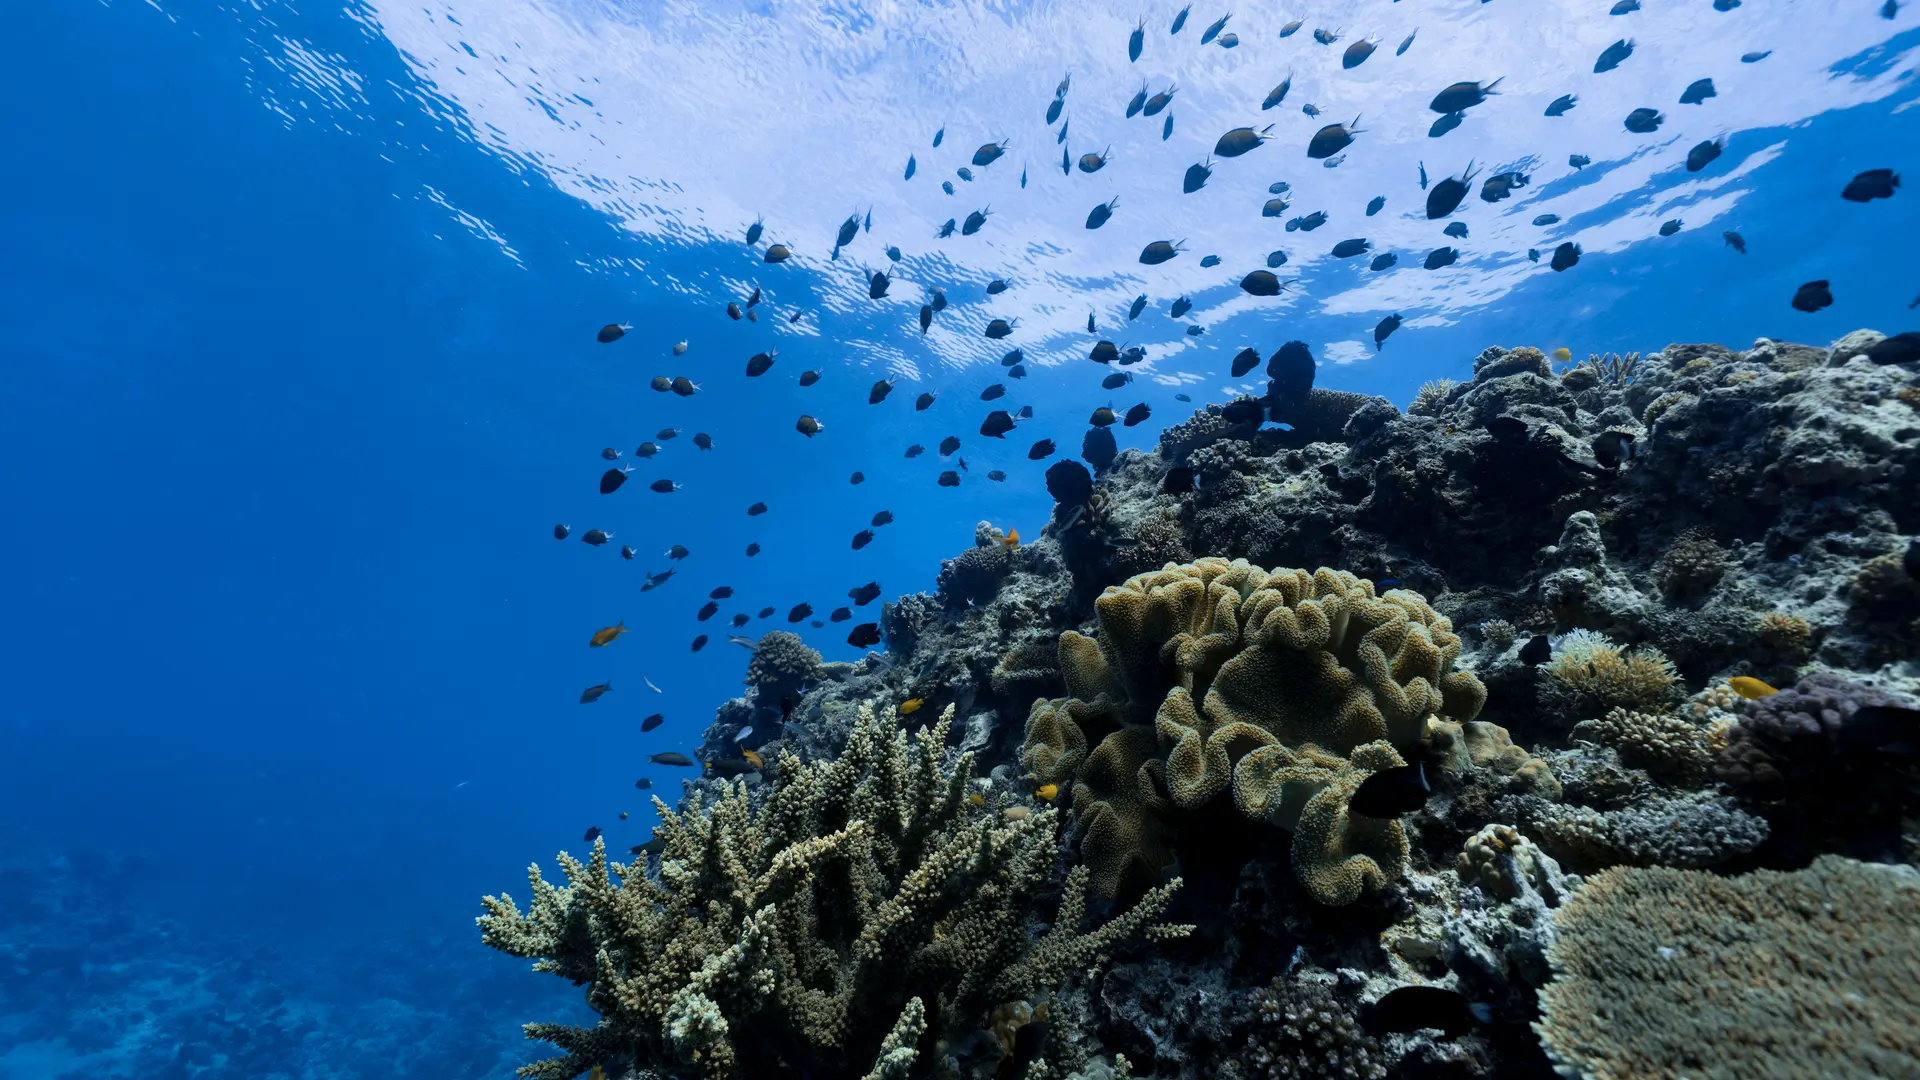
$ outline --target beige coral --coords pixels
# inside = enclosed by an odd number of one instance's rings
[[[1576,727],[1575,735],[1589,735],[1616,750],[1627,764],[1642,768],[1656,775],[1685,779],[1703,775],[1712,759],[1713,745],[1708,729],[1671,714],[1639,712],[1616,707],[1600,719],[1586,722]]]
[[[1071,698],[1035,703],[1022,758],[1038,778],[1056,782],[1073,771],[1075,811],[1087,816],[1097,883],[1113,884],[1133,871],[1160,863],[1162,803],[1195,810],[1230,789],[1243,812],[1294,828],[1295,867],[1325,903],[1349,903],[1362,883],[1376,883],[1403,870],[1406,846],[1395,822],[1375,825],[1345,821],[1345,800],[1376,761],[1422,742],[1430,717],[1471,718],[1485,701],[1485,689],[1472,675],[1452,669],[1461,645],[1450,624],[1415,593],[1398,589],[1377,597],[1370,582],[1340,571],[1262,570],[1242,560],[1205,559],[1136,576],[1096,600],[1101,636],[1061,635],[1061,664]],[[1350,841],[1373,872],[1319,868],[1348,865],[1339,848]],[[1310,833],[1301,823],[1308,802],[1321,798]],[[1146,852],[1126,852],[1130,838],[1150,843]],[[1375,743],[1388,752],[1352,756]],[[1299,769],[1322,778],[1308,783]]]
[[[943,762],[953,708],[927,729],[909,738],[890,711],[863,705],[840,759],[809,762],[784,754],[771,791],[758,801],[739,782],[723,788],[711,807],[697,800],[678,812],[655,800],[663,849],[657,876],[610,861],[600,840],[586,864],[561,853],[567,885],[552,884],[531,868],[532,901],[524,913],[507,896],[487,896],[479,923],[485,943],[587,987],[587,1003],[601,1016],[596,1027],[528,1024],[527,1035],[553,1042],[563,1053],[520,1069],[531,1080],[565,1080],[612,1061],[660,1074],[727,1080],[794,1070],[824,1078],[861,1076],[881,1080],[931,1075],[935,1064],[921,1059],[922,1032],[946,1035],[983,1027],[994,1004],[1046,990],[1127,938],[1176,936],[1188,928],[1153,925],[1178,881],[1151,890],[1127,912],[1083,934],[1087,869],[1070,872],[1052,929],[1035,940],[1028,928],[1051,884],[1059,846],[1057,810],[1014,816],[976,807],[966,798],[972,756]]]

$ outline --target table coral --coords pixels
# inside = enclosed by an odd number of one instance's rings
[[[721,788],[716,802],[675,811],[656,799],[664,848],[656,876],[610,860],[598,839],[587,864],[560,854],[568,884],[554,885],[531,867],[532,904],[524,914],[507,896],[487,896],[478,922],[485,943],[587,987],[587,1002],[601,1017],[595,1028],[529,1023],[527,1037],[552,1042],[564,1052],[520,1069],[529,1080],[569,1080],[602,1063],[716,1080],[787,1074],[883,1080],[935,1073],[929,1041],[984,1028],[994,1006],[1054,987],[1125,939],[1179,937],[1190,928],[1154,924],[1179,882],[1164,884],[1102,926],[1083,933],[1087,870],[1070,872],[1052,927],[1036,939],[1028,929],[1052,880],[1058,845],[1056,810],[1012,816],[967,800],[972,755],[941,763],[953,712],[910,739],[890,713],[864,704],[841,758],[807,763],[784,755],[771,794],[758,801],[738,782]]]

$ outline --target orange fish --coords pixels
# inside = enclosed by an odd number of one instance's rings
[[[1777,689],[1759,679],[1749,676],[1736,676],[1729,680],[1730,687],[1741,697],[1747,700],[1756,700],[1777,693]]]
[[[760,769],[764,768],[764,761],[761,755],[754,750],[741,747],[741,757],[752,766],[756,769]]]
[[[899,713],[904,716],[912,714],[920,709],[924,703],[923,699],[916,698],[905,700],[899,707]]]
[[[1016,528],[1009,530],[1004,538],[1003,542],[1006,547],[1010,549],[1015,549],[1019,547],[1021,540],[1020,535]]]
[[[1059,792],[1057,784],[1051,783],[1042,785],[1036,789],[1035,795],[1044,800],[1051,801],[1056,798]]]
[[[977,792],[969,794],[967,797],[970,804],[977,807],[982,807],[986,805],[986,801],[984,796]]]
[[[624,621],[614,626],[600,629],[593,634],[589,642],[589,647],[601,647],[609,644],[625,633]]]

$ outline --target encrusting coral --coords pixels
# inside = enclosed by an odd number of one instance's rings
[[[1885,867],[1825,855],[1804,872],[1758,871],[1738,878],[1669,868],[1611,869],[1595,876],[1554,914],[1559,932],[1548,953],[1558,975],[1540,994],[1541,1018],[1535,1025],[1549,1052],[1572,1074],[1591,1080],[1645,1080],[1662,1077],[1732,1080],[1756,1077],[1912,1077],[1920,1060],[1920,929],[1912,915],[1920,906],[1920,876],[1910,867]]]
[[[1040,783],[1073,783],[1073,805],[1088,823],[1082,852],[1094,869],[1095,885],[1111,895],[1130,871],[1164,866],[1169,808],[1195,810],[1229,789],[1242,813],[1294,831],[1295,873],[1324,904],[1350,904],[1364,887],[1378,888],[1404,871],[1407,842],[1398,822],[1348,815],[1345,804],[1368,774],[1405,763],[1397,751],[1422,744],[1431,716],[1468,721],[1485,701],[1485,690],[1471,674],[1451,670],[1461,646],[1447,619],[1436,614],[1416,592],[1395,589],[1376,597],[1372,582],[1332,569],[1264,571],[1242,560],[1205,559],[1133,577],[1095,601],[1100,637],[1063,633],[1059,651],[1070,697],[1034,703],[1022,759]]]
[[[1167,882],[1097,929],[1082,933],[1087,872],[1071,871],[1050,930],[1035,938],[1028,928],[1050,887],[1059,842],[1056,810],[1016,816],[968,800],[972,755],[942,765],[953,709],[911,739],[890,716],[864,705],[840,759],[805,763],[785,755],[770,793],[760,802],[740,783],[721,786],[716,803],[675,811],[656,799],[664,848],[656,876],[609,860],[599,839],[587,864],[560,854],[568,885],[554,886],[531,867],[532,902],[525,914],[506,896],[488,896],[479,923],[484,943],[587,987],[587,1002],[601,1017],[595,1028],[529,1023],[525,1032],[564,1051],[519,1070],[530,1080],[569,1080],[599,1064],[710,1078],[906,1078],[938,1072],[931,1048],[941,1038],[985,1029],[994,1007],[1053,988],[1127,939],[1183,936],[1191,928],[1154,923],[1180,883]]]

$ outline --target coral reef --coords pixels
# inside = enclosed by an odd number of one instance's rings
[[[1549,952],[1557,976],[1541,993],[1542,1017],[1536,1026],[1549,1051],[1574,1074],[1594,1080],[1687,1076],[1711,1080],[1756,1077],[1913,1076],[1920,1057],[1920,933],[1911,916],[1920,905],[1920,872],[1826,857],[1798,872],[1761,871],[1735,878],[1664,868],[1606,870],[1554,914],[1559,933]]]
[[[1043,1001],[1053,1034],[1035,1080],[1102,1079],[1130,1070],[1168,1080],[1247,1080],[1256,1070],[1325,1069],[1365,1003],[1407,983],[1453,988],[1491,1006],[1493,1019],[1465,1035],[1383,1034],[1343,1066],[1356,1075],[1545,1075],[1552,1069],[1532,1028],[1564,909],[1584,893],[1580,877],[1798,870],[1828,855],[1920,862],[1920,771],[1908,709],[1920,691],[1920,452],[1912,370],[1861,355],[1880,335],[1862,331],[1826,349],[1761,339],[1745,350],[1698,344],[1591,358],[1559,372],[1537,348],[1490,348],[1471,358],[1469,379],[1426,386],[1407,410],[1280,371],[1265,394],[1175,417],[1151,452],[1096,448],[1041,534],[1012,549],[988,526],[944,570],[937,593],[898,597],[881,609],[887,652],[753,689],[720,708],[707,743],[724,750],[748,723],[768,761],[831,761],[845,749],[863,703],[918,699],[953,716],[948,753],[971,752],[982,767],[967,794],[1018,819],[1072,821],[1053,871],[1125,903],[1180,875],[1167,917],[1198,924],[1195,936],[1070,982]],[[1353,792],[1380,769],[1421,760],[1431,789],[1423,807],[1388,820],[1351,813]],[[1859,1032],[1817,1008],[1767,1028],[1779,1062],[1808,1061]],[[963,1074],[990,1069],[1000,1050],[984,1012],[947,1048]],[[888,1004],[847,1067],[866,1070],[901,1011]],[[690,784],[695,805],[721,806],[737,787],[707,778]],[[778,773],[745,777],[750,800],[769,799]],[[923,1047],[947,1020],[928,998]],[[1623,978],[1664,960],[1620,962]],[[797,696],[784,726],[779,696]]]
[[[1071,873],[1050,931],[1033,938],[1027,928],[1049,883],[1057,847],[1055,811],[1013,815],[969,803],[970,756],[943,763],[952,711],[911,739],[885,713],[863,708],[839,759],[806,763],[787,757],[771,793],[757,805],[742,784],[729,785],[710,808],[698,800],[678,812],[657,803],[665,845],[656,874],[609,861],[598,839],[588,864],[560,854],[568,885],[554,886],[531,867],[532,902],[525,914],[506,896],[488,896],[479,923],[485,943],[588,988],[586,1001],[601,1017],[595,1028],[530,1023],[527,1037],[552,1042],[564,1052],[519,1070],[525,1078],[564,1080],[609,1064],[722,1078],[773,1075],[853,1076],[850,1063],[873,1062],[870,1078],[932,1075],[932,1041],[984,1028],[994,1007],[1048,990],[1130,937],[1177,938],[1187,928],[1154,923],[1178,883],[1162,886],[1100,928],[1083,933],[1085,870]]]

